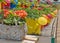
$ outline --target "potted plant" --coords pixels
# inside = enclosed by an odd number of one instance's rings
[[[0,23],[0,31],[1,35],[0,33],[0,38],[10,39],[17,40],[22,40],[25,35],[26,25],[25,24],[25,20],[24,20],[27,15],[27,13],[23,10],[14,11],[6,9],[3,9],[3,14],[0,14],[0,20],[2,20],[2,23]],[[25,30],[24,31],[24,29],[25,29]]]
[[[30,8],[25,9],[25,10],[28,14],[27,19],[26,17],[26,21],[28,29],[27,35],[28,34],[40,35],[41,33],[42,27],[41,29],[42,26],[45,27],[49,24],[50,24],[51,20],[55,17],[56,17],[56,13],[53,12],[57,9],[52,6],[47,4],[40,4],[40,7],[39,5],[36,9],[34,8],[30,9]]]

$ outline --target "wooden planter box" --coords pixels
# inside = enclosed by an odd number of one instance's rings
[[[2,24],[0,24],[0,38],[4,39],[8,39],[17,40],[22,40],[25,35],[25,30],[24,30],[26,26],[25,24],[21,25],[22,26],[18,25],[14,26]]]

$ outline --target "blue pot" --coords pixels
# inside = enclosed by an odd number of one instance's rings
[[[12,3],[10,3],[10,9],[16,8],[16,4]]]

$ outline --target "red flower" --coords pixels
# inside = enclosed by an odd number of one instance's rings
[[[16,13],[14,14],[18,14],[16,15],[22,18],[25,18],[27,16],[27,12],[23,10],[18,10],[14,12]]]
[[[10,13],[9,10],[5,9],[3,10],[4,14],[4,17],[8,17],[6,16]]]

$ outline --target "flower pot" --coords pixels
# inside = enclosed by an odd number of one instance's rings
[[[31,18],[26,18],[26,22],[28,30],[27,28],[27,34],[32,35],[41,35],[41,27],[38,23],[37,20],[35,20]]]
[[[22,40],[25,35],[25,30],[24,30],[26,26],[25,24],[21,25],[17,25],[15,26],[14,24],[14,26],[2,24],[0,24],[0,38],[5,39],[18,40]]]

